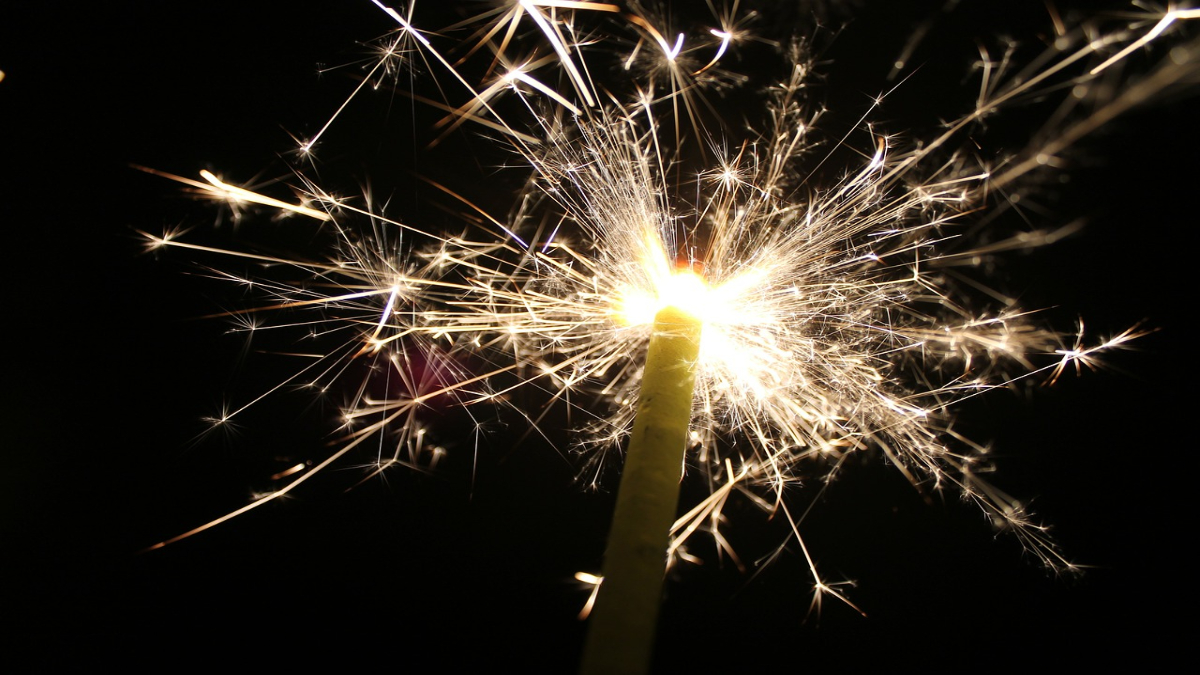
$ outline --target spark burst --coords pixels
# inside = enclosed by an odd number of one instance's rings
[[[1022,381],[1051,381],[1138,336],[1136,329],[1090,343],[1081,331],[1065,338],[969,277],[976,262],[1000,252],[1051,243],[1072,228],[1000,234],[986,227],[1076,141],[1142,101],[1196,80],[1196,44],[1176,43],[1169,57],[1131,75],[1124,66],[1200,10],[1139,11],[1110,22],[1091,20],[1073,26],[1050,14],[1051,46],[1019,67],[1015,44],[980,53],[973,110],[922,141],[871,124],[873,108],[840,139],[823,138],[824,112],[809,99],[815,59],[804,40],[779,42],[779,81],[765,92],[749,91],[733,53],[754,41],[752,13],[718,12],[707,30],[675,32],[659,12],[595,2],[506,2],[458,25],[463,41],[423,33],[413,12],[380,6],[400,27],[384,40],[354,93],[390,85],[417,64],[434,72],[450,102],[416,99],[446,112],[434,142],[463,127],[498,137],[532,176],[507,217],[499,218],[442,184],[428,183],[465,214],[461,235],[440,232],[329,192],[303,176],[302,204],[269,197],[211,176],[184,183],[240,213],[255,204],[322,221],[335,242],[328,256],[307,260],[206,247],[172,235],[148,236],[149,244],[243,259],[270,270],[254,276],[213,272],[265,298],[230,315],[249,326],[296,325],[325,342],[341,340],[280,386],[305,384],[325,391],[366,360],[373,371],[343,411],[344,441],[329,457],[243,508],[156,546],[177,541],[280,497],[357,449],[375,448],[374,473],[395,465],[430,467],[443,451],[426,440],[421,412],[437,400],[464,406],[509,405],[516,391],[545,391],[547,408],[521,411],[536,432],[550,405],[566,405],[578,419],[582,482],[596,487],[629,435],[652,318],[663,304],[691,303],[704,322],[686,479],[706,482],[710,496],[688,508],[672,528],[671,563],[696,559],[687,545],[704,532],[723,556],[739,559],[725,536],[724,508],[737,498],[787,520],[794,541],[812,573],[815,608],[828,594],[849,602],[819,571],[800,534],[807,508],[853,454],[877,448],[922,491],[957,491],[1052,569],[1074,569],[1022,504],[979,478],[989,465],[982,447],[954,431],[952,408],[965,399]],[[975,149],[973,133],[1002,110],[1049,98],[1059,103],[1024,147],[988,156]],[[713,115],[712,100],[734,89],[763,107],[746,132]],[[301,161],[311,161],[337,113],[312,137],[298,142]],[[849,166],[840,179],[821,185],[823,164]],[[224,424],[261,397],[220,417]],[[894,87],[904,86],[901,58]]]

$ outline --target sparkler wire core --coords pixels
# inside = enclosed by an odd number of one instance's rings
[[[635,420],[625,460],[603,566],[604,577],[591,618],[581,671],[583,675],[648,672],[666,565],[670,529],[677,512],[681,477],[693,404],[696,363],[699,357],[702,320],[686,310],[669,304],[656,314],[641,386]]]

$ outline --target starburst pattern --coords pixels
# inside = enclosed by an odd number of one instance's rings
[[[323,222],[334,244],[326,256],[308,260],[199,246],[174,235],[148,236],[148,244],[236,257],[271,270],[253,276],[217,271],[214,275],[250,288],[260,300],[231,315],[256,327],[297,327],[331,345],[281,386],[304,383],[325,391],[362,361],[372,364],[367,381],[354,381],[341,444],[327,459],[241,509],[164,543],[178,540],[281,496],[369,441],[376,447],[375,472],[396,464],[428,468],[444,451],[426,440],[421,411],[439,401],[474,410],[481,404],[508,404],[517,390],[545,391],[545,408],[520,410],[535,431],[551,406],[567,406],[577,421],[582,482],[597,486],[630,429],[651,319],[662,304],[692,303],[704,324],[686,479],[707,482],[710,496],[687,510],[674,526],[673,559],[692,559],[687,543],[703,531],[729,556],[722,510],[736,497],[784,514],[813,574],[815,600],[841,593],[820,575],[800,536],[804,508],[853,453],[877,448],[922,491],[953,488],[1053,569],[1073,568],[1022,504],[978,477],[988,465],[983,447],[954,431],[953,406],[965,399],[1022,381],[1051,381],[1138,336],[1136,328],[1099,341],[1057,333],[974,279],[973,265],[1000,252],[1051,243],[1070,229],[993,232],[987,226],[1076,141],[1142,101],[1196,80],[1196,44],[1176,44],[1170,57],[1134,74],[1125,63],[1200,11],[1179,9],[1069,26],[1054,16],[1052,46],[1019,68],[1011,44],[1000,55],[981,54],[974,109],[922,141],[872,125],[870,112],[835,144],[820,135],[823,113],[807,95],[814,68],[812,50],[800,39],[777,45],[779,82],[763,91],[750,91],[731,52],[755,37],[735,4],[705,30],[676,32],[653,10],[602,3],[523,0],[498,7],[453,27],[468,36],[458,41],[420,31],[414,12],[379,6],[398,23],[353,93],[390,84],[417,64],[435,72],[449,103],[414,97],[448,113],[433,140],[470,127],[506,143],[531,178],[503,220],[445,186],[427,183],[463,213],[462,235],[442,232],[329,193],[305,178],[299,205],[207,176],[190,186],[240,212],[250,203]],[[1008,108],[1047,98],[1060,102],[1028,144],[989,155],[975,146],[971,133]],[[750,131],[722,122],[709,98],[735,88],[762,111],[744,110]],[[338,115],[298,144],[308,161]],[[847,168],[837,179],[821,183],[835,161]]]

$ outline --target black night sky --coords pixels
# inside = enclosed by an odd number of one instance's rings
[[[473,467],[469,418],[451,409],[430,416],[432,432],[452,453],[431,475],[397,470],[349,490],[362,476],[353,457],[283,500],[161,551],[137,551],[238,507],[279,468],[329,452],[339,394],[280,393],[242,418],[236,434],[195,439],[224,400],[243,402],[293,373],[290,336],[247,343],[209,315],[248,303],[234,288],[204,277],[216,257],[144,254],[137,232],[191,226],[198,242],[278,241],[279,251],[319,256],[317,228],[260,219],[210,232],[219,209],[187,198],[177,185],[129,168],[136,164],[191,177],[207,167],[241,181],[279,177],[289,183],[290,134],[311,135],[353,87],[366,42],[394,28],[368,0],[302,10],[298,2],[133,3],[6,10],[0,21],[0,132],[6,277],[4,428],[0,467],[1,662],[54,665],[121,664],[138,669],[200,660],[272,667],[316,664],[434,669],[513,667],[523,672],[573,672],[585,630],[575,616],[588,594],[571,575],[598,569],[613,495],[579,489],[564,434],[538,439],[517,416],[480,410],[492,430]],[[1171,616],[1192,603],[1181,526],[1195,493],[1188,322],[1195,215],[1196,99],[1182,93],[1123,117],[1070,152],[1062,184],[1024,213],[1036,228],[1087,220],[1082,232],[1049,248],[1002,257],[995,282],[1064,331],[1082,316],[1093,334],[1111,334],[1141,322],[1157,331],[1107,359],[1108,368],[1019,393],[995,392],[960,408],[962,431],[990,442],[998,460],[997,486],[1029,500],[1072,559],[1094,567],[1079,577],[1055,577],[951,493],[928,502],[876,453],[865,453],[829,491],[805,526],[806,541],[829,580],[855,579],[849,594],[867,618],[835,602],[807,620],[811,583],[797,546],[753,578],[704,549],[705,566],[683,568],[668,581],[656,672],[828,671],[873,668],[959,671],[976,666],[1069,668],[1102,662],[1170,660],[1185,631]],[[1034,42],[1049,26],[1042,1],[995,19],[985,10],[864,10],[814,28],[805,10],[780,13],[822,46],[815,100],[827,103],[834,124],[853,124],[881,90],[895,56],[921,17],[940,16],[913,62],[926,64],[871,116],[890,130],[928,130],[972,104],[976,84],[964,75],[979,40],[1001,30]],[[322,164],[304,170],[323,184],[390,195],[397,212],[448,228],[456,222],[412,173],[454,182],[502,218],[524,176],[497,167],[509,157],[466,130],[444,150],[422,150],[435,114],[390,91],[362,96],[322,147]],[[750,508],[734,509],[729,530],[751,562],[781,538],[785,529]],[[991,139],[1022,138],[1039,122],[1037,105],[1015,112]],[[774,77],[748,49],[744,66],[765,85]],[[431,26],[445,25],[459,2],[427,10]],[[736,95],[716,106],[736,111]]]

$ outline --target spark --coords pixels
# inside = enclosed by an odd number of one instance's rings
[[[1149,44],[1156,39],[1172,24],[1178,20],[1187,20],[1200,18],[1200,9],[1176,9],[1166,11],[1155,25],[1141,37],[1134,41],[1094,68],[1090,71],[1090,75],[1096,75],[1124,59],[1137,50]]]
[[[589,596],[578,616],[579,620],[584,620],[588,618],[594,605],[604,578],[587,572],[577,572],[574,576],[575,579],[590,588]]]
[[[344,342],[296,374],[325,387],[343,376],[354,359],[367,359],[401,391],[378,396],[363,382],[343,412],[344,443],[322,462],[276,474],[292,482],[231,513],[151,548],[178,541],[284,495],[372,438],[393,443],[373,464],[430,467],[443,451],[426,440],[420,410],[442,398],[461,406],[510,405],[510,393],[525,388],[548,392],[547,409],[520,411],[536,431],[553,403],[583,417],[577,445],[583,483],[597,486],[629,433],[652,317],[665,305],[685,306],[703,321],[687,478],[706,482],[711,493],[680,516],[672,530],[671,564],[698,559],[686,546],[699,534],[710,536],[719,554],[742,564],[723,532],[725,504],[738,498],[784,517],[797,544],[812,577],[814,611],[828,595],[858,610],[841,587],[821,576],[800,531],[813,502],[801,512],[789,507],[799,486],[825,490],[851,454],[877,449],[919,488],[960,492],[1055,570],[1075,569],[1022,504],[979,478],[983,448],[953,431],[953,408],[965,399],[1036,377],[1052,384],[1069,369],[1096,368],[1102,355],[1145,333],[1134,327],[1095,345],[1079,330],[1068,338],[1038,325],[1029,311],[976,311],[976,294],[1004,297],[950,270],[1003,251],[1051,243],[1078,226],[974,238],[972,228],[1000,195],[1009,195],[1078,140],[1138,103],[1196,76],[1196,59],[1170,58],[1120,87],[1099,86],[1098,75],[1113,76],[1132,52],[1152,47],[1175,22],[1200,17],[1200,10],[1170,9],[1144,34],[1135,23],[1103,30],[1089,22],[1073,28],[1053,17],[1057,39],[1032,68],[1015,72],[1010,51],[995,61],[983,52],[975,108],[921,143],[877,131],[868,121],[886,94],[821,157],[808,137],[822,116],[804,95],[814,64],[799,42],[788,48],[784,77],[760,100],[765,112],[758,130],[692,151],[682,142],[680,100],[697,139],[735,132],[704,126],[694,99],[733,80],[730,47],[750,34],[728,14],[696,39],[715,55],[703,66],[688,65],[691,43],[648,15],[597,2],[523,0],[476,18],[493,22],[474,35],[495,52],[479,89],[468,82],[463,63],[453,65],[437,34],[415,29],[412,16],[374,0],[418,51],[462,87],[465,102],[434,105],[450,114],[449,131],[468,124],[500,135],[532,176],[507,219],[501,220],[444,185],[426,182],[470,212],[477,234],[452,235],[409,223],[306,184],[306,200],[323,209],[283,202],[202,172],[200,182],[152,170],[232,207],[251,204],[314,218],[329,227],[336,244],[324,261],[298,260],[186,243],[179,233],[147,237],[148,245],[239,258],[299,274],[301,281],[258,284],[268,300],[230,315],[304,314],[301,325]],[[967,148],[969,131],[999,110],[1068,90],[1057,116],[1021,149],[989,163]],[[598,46],[609,29],[635,45],[606,65],[630,79],[624,87],[593,81],[606,52]],[[822,185],[819,172],[847,149],[858,154],[839,179]],[[360,84],[334,112],[319,137],[363,89]],[[584,17],[601,23],[593,32],[580,29]],[[600,579],[582,572],[578,580],[597,587]],[[224,424],[254,402],[221,416]],[[641,50],[646,35],[659,50]],[[380,59],[403,58],[391,48]],[[532,57],[510,58],[520,47]]]
[[[320,221],[327,221],[332,219],[328,213],[312,209],[302,205],[291,204],[244,188],[226,183],[209,171],[203,170],[199,173],[205,182],[201,182],[145,167],[135,166],[139,170],[173,180],[190,186],[211,199],[228,203],[235,209],[237,205],[247,203],[263,205],[280,211],[293,213],[310,217]]]

